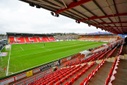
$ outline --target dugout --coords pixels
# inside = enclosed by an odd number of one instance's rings
[[[0,50],[2,50],[2,49],[6,44],[7,46],[7,40],[0,40]]]

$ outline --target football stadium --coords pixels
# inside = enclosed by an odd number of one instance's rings
[[[49,11],[51,14],[50,16],[58,18],[62,15],[71,19],[75,20],[75,24],[72,25],[83,23],[86,24],[90,27],[93,26],[106,32],[82,33],[34,33],[12,32],[6,32],[6,34],[0,34],[0,85],[127,85],[127,26],[127,0],[19,0],[18,3],[24,3],[28,5],[37,9],[41,8]],[[90,28],[86,28],[86,30]]]

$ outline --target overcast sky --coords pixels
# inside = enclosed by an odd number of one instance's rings
[[[90,27],[86,24],[82,23],[78,24],[75,22],[75,20],[65,17],[61,15],[59,17],[55,17],[50,14],[50,11],[43,9],[38,9],[34,7],[30,7],[27,3],[22,2],[18,0],[0,0],[0,33],[12,32],[29,33],[54,33],[58,32],[67,33],[71,32],[72,33],[88,33],[100,31],[102,30],[98,29],[98,30],[94,27]]]

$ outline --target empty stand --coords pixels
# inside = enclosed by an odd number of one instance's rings
[[[55,41],[55,38],[51,36],[47,38],[49,39],[47,40],[51,41]]]
[[[25,41],[24,37],[20,36],[18,37],[16,37],[17,44],[18,43],[25,43]]]
[[[14,36],[9,36],[9,42],[10,44],[15,43],[15,39]]]
[[[72,84],[74,85],[78,85],[82,82],[80,81],[84,81],[82,80],[88,76],[89,73],[90,75],[90,72],[94,69],[96,69],[94,68],[98,65],[97,64],[93,64],[93,65],[88,68],[89,69],[85,68],[84,68],[83,72],[81,76],[82,77],[80,77]]]
[[[109,35],[83,35],[85,36],[81,36],[79,39],[79,40],[92,41],[97,41],[110,42],[116,41],[118,38],[117,37],[119,36]]]
[[[25,37],[26,43],[30,43],[29,37],[27,36]]]
[[[110,49],[108,48],[107,50],[107,48],[102,51],[99,52],[92,55],[88,58],[84,59],[78,57],[82,56],[84,55],[79,54],[81,55],[77,55],[77,58],[75,58],[66,62],[66,65],[69,66],[78,64],[85,63],[92,61],[101,60],[102,59],[114,57],[119,55],[122,51],[123,45],[120,46],[112,47]],[[84,58],[85,57],[83,57],[83,58]]]
[[[29,37],[29,41],[33,42],[37,42],[37,40],[35,36],[31,37]]]
[[[96,74],[104,64],[105,62],[105,60],[103,60],[100,64],[95,67],[95,69],[93,69],[89,75],[85,78],[84,79],[80,84],[81,85],[85,85],[89,84],[90,81]]]
[[[50,42],[55,41],[55,38],[53,36],[47,37],[49,36],[9,36],[8,39],[10,44],[20,43],[18,44],[23,43],[21,44],[26,43],[31,43],[44,42]]]
[[[102,60],[102,62],[100,64],[92,63],[90,65],[84,64],[76,66],[67,67],[67,68],[60,69],[52,73],[45,76],[46,77],[40,78],[40,79],[29,84],[30,85],[42,85],[40,84],[44,85],[42,84],[53,85],[79,85],[79,83],[81,83],[80,85],[85,85],[85,83],[89,83],[89,85],[99,85],[97,84],[101,85],[105,85],[104,84],[109,72],[112,65],[112,63],[106,62],[104,61],[106,60]],[[87,78],[87,82],[86,80]],[[104,74],[106,75],[103,75]]]
[[[30,85],[34,85],[45,84],[52,85],[57,82],[57,83],[63,83],[65,81],[72,75],[76,72],[80,70],[82,67],[83,66],[74,66],[72,67],[60,69],[48,75],[47,75],[44,77],[36,81],[29,84]],[[60,82],[58,82],[58,81],[59,81]]]
[[[36,38],[38,42],[42,42],[42,41],[39,36],[36,36]]]
[[[42,36],[42,41],[45,42],[49,42],[49,41],[48,37],[44,36],[43,38]]]

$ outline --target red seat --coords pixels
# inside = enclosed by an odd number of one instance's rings
[[[62,84],[58,81],[55,85],[60,85]]]
[[[75,82],[75,78],[72,78],[70,81],[71,85],[72,84]]]
[[[89,80],[92,78],[93,74],[89,74],[88,77]]]
[[[83,85],[87,85],[88,83],[88,78],[84,78],[86,79],[84,80]]]
[[[70,85],[70,82],[67,82],[63,85]]]

